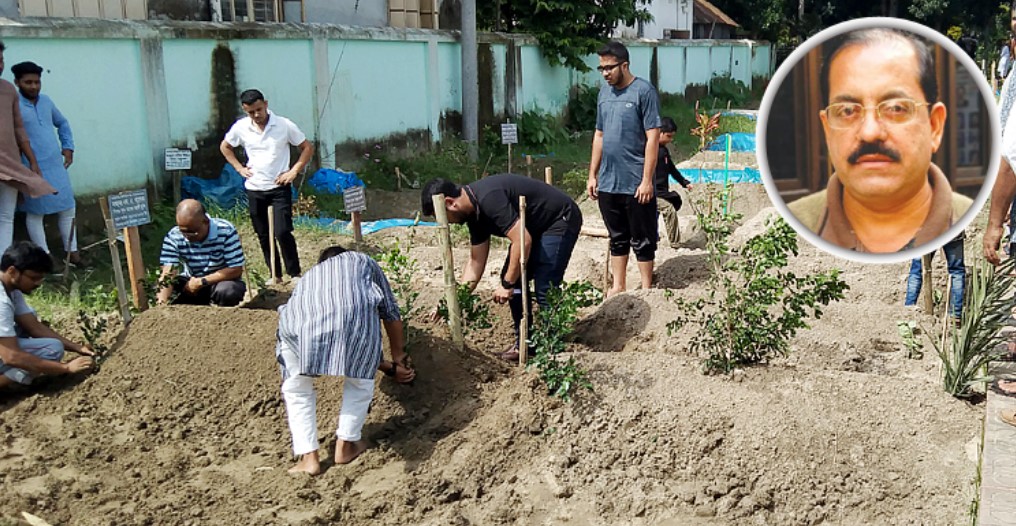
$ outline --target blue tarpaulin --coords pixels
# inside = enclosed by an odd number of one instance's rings
[[[226,163],[217,179],[207,179],[191,176],[184,176],[181,180],[181,198],[186,199],[196,199],[202,202],[207,206],[213,204],[223,209],[229,210],[239,206],[247,206],[247,198],[243,183],[243,178],[232,166]]]
[[[725,176],[725,170],[721,169],[711,169],[681,168],[680,171],[683,176],[693,183],[723,183]],[[727,173],[728,181],[732,183],[761,183],[761,179],[760,172],[756,169],[747,167],[742,170],[730,170]],[[678,185],[677,181],[671,178],[671,185]]]
[[[342,194],[347,188],[355,186],[366,186],[357,176],[354,172],[345,172],[327,168],[322,168],[317,171],[305,182],[317,191],[332,194]]]
[[[754,133],[740,132],[735,132],[726,134],[720,135],[706,146],[706,150],[713,151],[726,151],[726,143],[728,134],[731,138],[731,151],[740,152],[756,152],[756,138]]]
[[[333,232],[352,234],[350,222],[331,218],[312,218],[304,216],[294,218],[294,225],[308,226],[322,229]],[[382,220],[370,221],[361,223],[361,230],[363,234],[370,234],[388,228],[404,226],[437,226],[437,223],[431,222],[416,222],[412,219],[384,219]]]

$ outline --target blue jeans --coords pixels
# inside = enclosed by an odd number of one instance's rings
[[[961,235],[943,246],[951,281],[950,309],[953,316],[959,317],[962,312],[965,280],[964,249],[963,239]],[[915,305],[920,294],[922,283],[922,260],[918,258],[912,261],[907,283],[907,291],[905,305]]]
[[[557,287],[562,281],[578,236],[577,232],[569,232],[560,236],[546,235],[534,240],[527,266],[527,278],[533,280],[535,287],[535,295],[537,303],[542,307],[547,307],[546,296],[551,287]],[[523,317],[523,304],[521,292],[512,295],[509,304],[512,314],[516,340],[516,347],[518,347],[520,323]],[[515,288],[521,291],[521,282],[516,282]],[[532,319],[531,314],[526,325],[531,327]],[[503,269],[507,269],[507,260]],[[533,300],[530,295],[530,305]]]

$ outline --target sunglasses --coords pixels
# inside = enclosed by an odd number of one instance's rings
[[[603,65],[596,67],[597,71],[601,72],[601,73],[613,71],[613,70],[618,67],[623,63],[614,63],[616,64],[607,65]]]

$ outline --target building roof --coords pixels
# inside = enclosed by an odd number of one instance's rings
[[[693,8],[694,23],[715,24],[729,25],[735,27],[741,26],[721,10],[706,0],[694,0],[694,10]]]

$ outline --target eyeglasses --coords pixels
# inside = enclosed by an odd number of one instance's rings
[[[198,236],[201,232],[192,230],[187,229],[181,228],[179,229],[181,236],[182,234],[185,238],[189,238]]]
[[[883,101],[875,106],[864,106],[858,103],[847,102],[830,104],[824,111],[829,127],[835,129],[850,129],[855,127],[864,120],[865,113],[869,110],[875,109],[877,120],[883,123],[897,125],[907,123],[913,119],[917,107],[931,105],[927,102],[917,102],[911,99],[898,98]]]
[[[604,65],[598,66],[596,69],[601,73],[613,71],[613,70],[618,67],[623,63],[614,63],[616,64]]]

